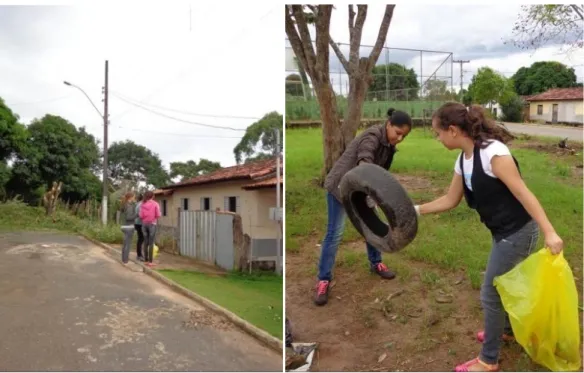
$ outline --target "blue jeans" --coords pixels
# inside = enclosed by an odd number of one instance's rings
[[[517,232],[497,242],[494,241],[489,258],[480,296],[484,314],[485,330],[485,335],[480,355],[480,359],[488,364],[498,364],[498,359],[502,333],[512,333],[508,317],[503,307],[500,296],[493,284],[493,280],[497,276],[505,274],[530,255],[538,241],[539,231],[537,223],[533,219]]]
[[[327,232],[321,246],[321,255],[319,265],[319,270],[318,279],[329,281],[332,279],[332,269],[334,265],[338,248],[343,236],[345,221],[345,211],[341,202],[336,199],[333,195],[327,192],[327,203],[328,219]],[[366,247],[369,260],[372,265],[376,265],[382,261],[382,257],[380,252],[367,242]]]

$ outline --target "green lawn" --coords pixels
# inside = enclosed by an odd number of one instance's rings
[[[573,268],[582,268],[583,210],[583,199],[582,180],[578,183],[571,167],[576,161],[581,164],[582,154],[560,158],[532,150],[512,148],[514,154],[519,161],[524,178],[528,186],[541,202],[552,223],[565,243],[565,254]],[[490,248],[490,234],[480,221],[476,212],[469,209],[464,201],[455,209],[447,213],[421,217],[418,235],[412,244],[396,255],[409,259],[430,263],[446,269],[465,269],[474,288],[480,287],[481,273],[485,268]],[[313,234],[321,240],[326,226],[326,213],[325,192],[317,184],[322,164],[322,141],[320,129],[292,129],[286,131],[286,251],[298,252],[303,238]],[[457,153],[448,151],[428,133],[421,130],[414,130],[404,143],[400,144],[391,172],[419,176],[430,180],[433,186],[446,187],[450,182]],[[425,202],[437,196],[430,190],[410,194],[414,202]],[[360,240],[361,238],[348,221],[344,240]],[[515,144],[522,143],[516,139]]]
[[[283,277],[271,274],[253,275],[231,273],[226,276],[215,276],[186,271],[160,270],[163,275],[189,289],[238,315],[249,322],[278,338],[282,338],[283,318]]]

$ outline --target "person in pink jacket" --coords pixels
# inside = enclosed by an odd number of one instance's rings
[[[139,216],[142,221],[142,228],[146,245],[145,256],[145,265],[152,267],[153,265],[153,249],[155,240],[157,223],[158,218],[161,216],[159,204],[153,199],[154,194],[150,190],[144,194],[144,200],[140,208]]]

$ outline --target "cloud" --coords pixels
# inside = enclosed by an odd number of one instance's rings
[[[386,45],[391,48],[404,48],[415,49],[419,51],[402,51],[395,49],[389,49],[389,57],[382,53],[377,63],[393,62],[403,64],[409,68],[413,68],[419,76],[424,76],[424,80],[433,73],[451,78],[454,87],[460,87],[460,69],[458,64],[452,65],[451,60],[470,60],[469,64],[464,65],[464,87],[468,85],[474,73],[482,66],[490,66],[509,77],[522,66],[529,66],[536,61],[555,60],[571,66],[580,64],[584,55],[581,50],[571,55],[559,53],[562,45],[548,46],[537,51],[524,51],[503,42],[512,36],[512,28],[521,9],[519,4],[507,4],[503,7],[490,5],[471,5],[415,4],[400,4],[396,6],[387,37]],[[361,45],[374,45],[386,5],[369,5]],[[330,33],[337,43],[349,43],[347,5],[336,6],[331,21]],[[331,49],[331,77],[334,86],[346,85],[347,79],[343,76],[339,77],[338,72],[344,70]],[[576,72],[580,82],[583,78],[582,66],[575,66]],[[371,48],[361,48],[361,55],[368,55]],[[420,50],[442,51],[447,53],[439,53],[423,52],[420,58]],[[348,46],[343,46],[344,55],[348,57]],[[452,58],[448,60],[448,52],[452,54]]]
[[[110,117],[109,143],[130,139],[158,153],[165,164],[175,161],[206,158],[226,166],[234,164],[233,149],[244,132],[213,129],[178,122],[158,116],[128,104],[115,95],[127,97],[139,102],[196,113],[260,118],[269,111],[283,112],[281,70],[284,50],[281,34],[273,31],[282,29],[281,4],[270,7],[251,4],[229,4],[230,12],[225,12],[223,4],[207,3],[203,6],[186,2],[148,4],[123,2],[75,6],[0,6],[0,95],[25,123],[49,113],[63,116],[78,126],[84,126],[99,139],[103,138],[102,120],[82,93],[62,83],[65,79],[83,88],[102,112],[102,90],[104,79],[104,60],[109,59]],[[254,119],[215,118],[164,112],[169,115],[195,122],[246,129]]]

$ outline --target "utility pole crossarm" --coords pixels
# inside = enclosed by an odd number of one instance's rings
[[[454,60],[453,63],[457,63],[460,64],[460,93],[462,96],[463,86],[463,75],[464,73],[463,68],[463,64],[467,63],[471,63],[470,62],[469,60]]]

